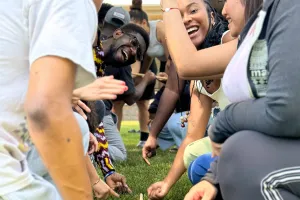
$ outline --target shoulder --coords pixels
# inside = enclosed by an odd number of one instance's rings
[[[164,23],[163,21],[157,21],[157,26],[156,30],[157,34],[157,38],[160,43],[164,43],[163,42],[165,38],[165,34]]]

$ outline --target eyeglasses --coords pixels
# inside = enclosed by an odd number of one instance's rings
[[[129,41],[132,46],[136,47],[136,55],[138,60],[141,61],[143,60],[143,52],[140,44],[137,38],[137,37],[132,34],[124,32],[123,33],[123,34],[128,35],[130,37],[130,41]]]

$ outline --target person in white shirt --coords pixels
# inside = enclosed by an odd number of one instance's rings
[[[97,12],[102,4],[102,0],[83,0],[79,1],[65,0],[13,0],[9,1],[0,0],[0,99],[2,103],[0,110],[0,199],[56,200],[61,199],[92,199],[91,185],[87,170],[82,142],[79,125],[77,124],[71,108],[72,91],[91,82],[95,79],[95,67],[93,59],[92,47],[97,31]],[[35,144],[59,191],[52,185],[29,170],[25,155],[31,142]]]

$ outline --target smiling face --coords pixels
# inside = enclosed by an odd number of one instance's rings
[[[228,27],[233,38],[234,37],[238,37],[242,30],[245,25],[245,6],[241,2],[245,0],[226,0],[224,7],[222,11],[223,16],[227,19],[229,23]]]
[[[114,39],[111,46],[109,55],[110,59],[109,59],[111,64],[118,66],[124,66],[132,64],[138,60],[142,60],[142,56],[146,51],[146,44],[142,36],[138,33],[132,32],[134,33],[124,33],[120,29],[116,30],[113,36]]]
[[[178,4],[183,20],[185,26],[191,40],[195,46],[200,46],[203,42],[210,28],[209,20],[207,10],[205,4],[202,0],[177,0]]]

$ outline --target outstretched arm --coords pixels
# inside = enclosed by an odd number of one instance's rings
[[[150,198],[157,199],[162,199],[168,193],[171,188],[180,178],[185,171],[186,170],[184,165],[183,158],[184,152],[187,145],[199,139],[203,138],[209,118],[211,112],[212,100],[208,97],[204,95],[199,94],[196,90],[191,91],[191,95],[192,93],[191,102],[191,112],[188,121],[188,131],[186,137],[182,143],[178,151],[172,166],[168,174],[162,182],[155,183],[148,188],[148,194]],[[198,99],[199,95],[201,100]],[[193,88],[191,85],[191,90]]]
[[[184,86],[184,80],[180,79],[177,74],[174,64],[169,60],[167,64],[167,67],[169,64],[169,71],[168,78],[165,89],[160,99],[159,105],[157,110],[156,115],[151,125],[150,134],[150,136],[156,138],[174,111],[177,102],[183,90]]]

